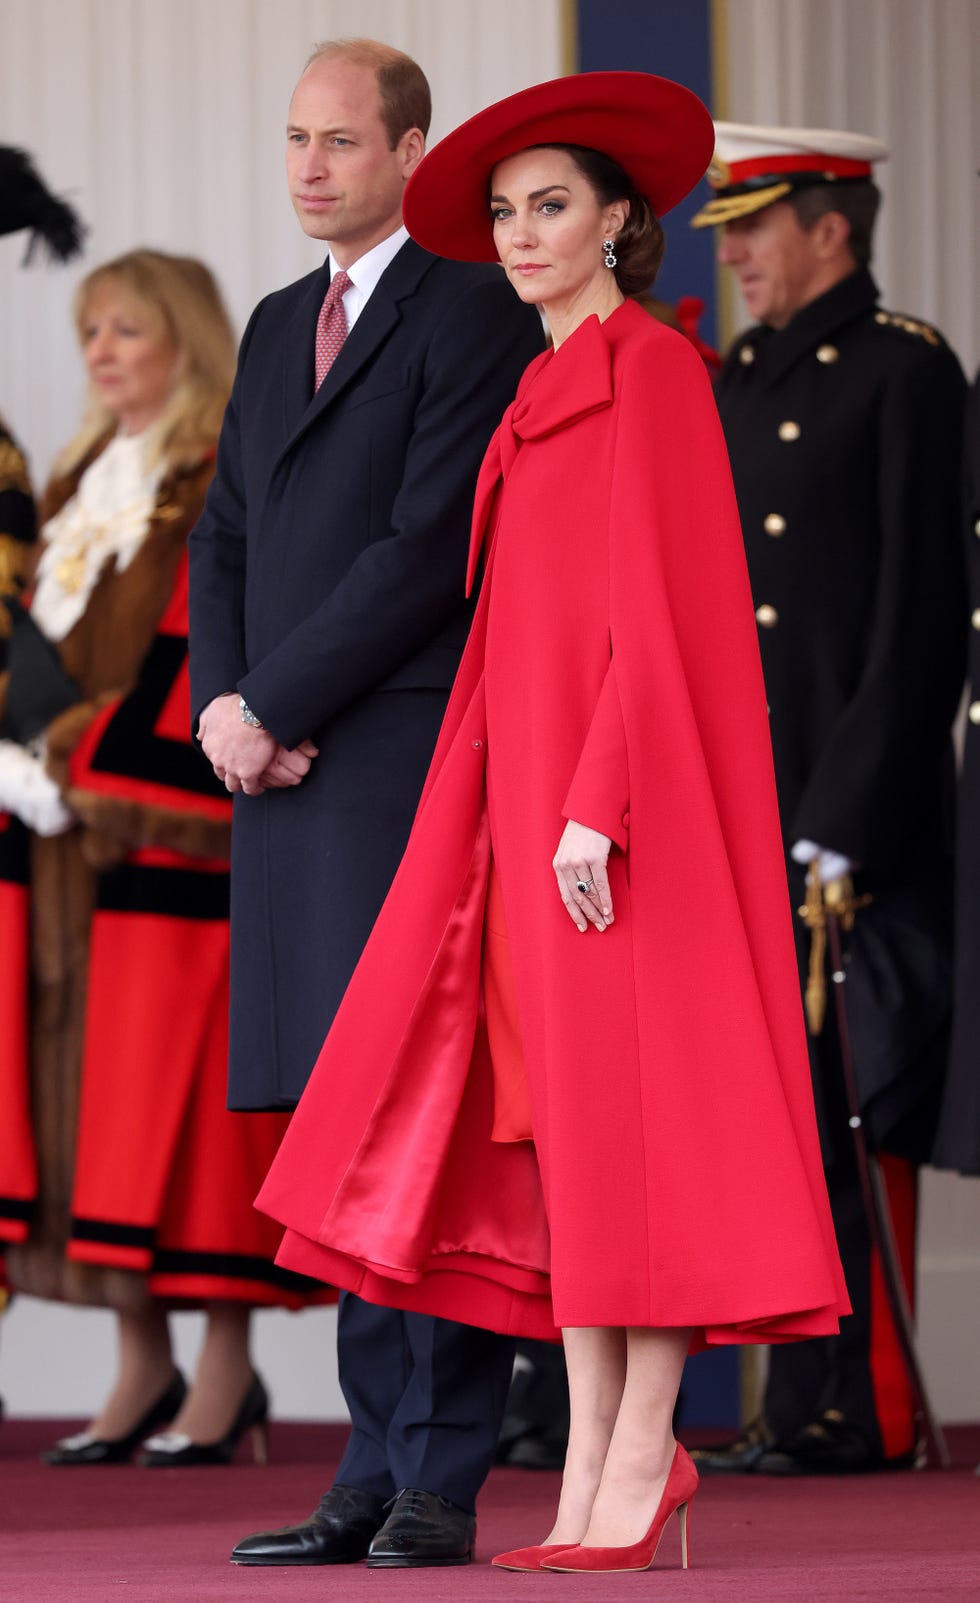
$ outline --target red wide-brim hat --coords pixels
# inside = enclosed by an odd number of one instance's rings
[[[485,108],[442,139],[424,158],[406,187],[403,219],[414,240],[433,253],[461,261],[497,261],[489,204],[489,182],[497,163],[534,145],[575,144],[599,151],[617,161],[660,218],[683,199],[705,173],[714,151],[714,126],[708,109],[690,89],[668,79],[641,72],[603,71],[568,76],[531,87]]]

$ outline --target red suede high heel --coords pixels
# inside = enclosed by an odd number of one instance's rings
[[[543,1568],[542,1559],[570,1550],[575,1545],[559,1543],[527,1547],[497,1555],[490,1561],[494,1566],[516,1571],[539,1571]]]
[[[627,1547],[576,1547],[567,1549],[553,1559],[541,1561],[540,1569],[566,1572],[631,1571],[647,1569],[653,1564],[665,1527],[672,1514],[677,1511],[681,1530],[682,1566],[688,1568],[689,1549],[688,1536],[690,1503],[699,1485],[697,1469],[683,1446],[677,1444],[663,1495],[650,1527],[642,1540]]]

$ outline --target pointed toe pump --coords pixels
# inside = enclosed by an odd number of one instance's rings
[[[625,1547],[598,1547],[576,1546],[541,1562],[540,1569],[573,1573],[638,1571],[652,1567],[664,1531],[671,1516],[676,1512],[680,1523],[683,1569],[689,1566],[689,1523],[690,1505],[699,1484],[697,1470],[685,1449],[677,1443],[665,1489],[649,1530],[639,1542]]]
[[[136,1462],[143,1467],[171,1467],[231,1464],[239,1442],[246,1431],[251,1431],[255,1463],[267,1463],[267,1422],[270,1404],[268,1394],[260,1377],[255,1374],[232,1424],[224,1437],[213,1443],[198,1443],[180,1432],[166,1432],[148,1439]]]
[[[125,1436],[111,1439],[98,1437],[89,1431],[61,1439],[41,1455],[45,1462],[57,1466],[107,1464],[117,1464],[127,1461],[148,1432],[171,1421],[179,1411],[186,1395],[187,1387],[184,1376],[176,1369],[166,1388]]]
[[[543,1567],[543,1561],[569,1550],[569,1545],[560,1543],[526,1547],[497,1555],[491,1560],[492,1566],[515,1571],[540,1571]]]

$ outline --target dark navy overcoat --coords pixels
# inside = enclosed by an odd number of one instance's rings
[[[540,319],[519,301],[498,267],[445,262],[407,241],[384,272],[320,389],[312,393],[315,323],[330,279],[327,266],[260,302],[243,337],[236,380],[221,436],[216,477],[191,542],[191,699],[195,717],[217,695],[236,689],[282,745],[314,739],[320,753],[300,786],[236,799],[233,832],[230,1106],[241,1109],[289,1106],[298,1099],[389,886],[404,847],[467,631],[470,609],[462,602],[473,491],[481,457],[527,363],[544,346]]]

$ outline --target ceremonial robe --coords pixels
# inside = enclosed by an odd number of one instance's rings
[[[17,1293],[125,1308],[144,1307],[148,1296],[192,1302],[217,1298],[298,1306],[313,1289],[272,1264],[276,1232],[251,1209],[251,1198],[285,1128],[281,1113],[235,1118],[223,1106],[227,1054],[229,797],[191,747],[187,655],[187,538],[213,470],[212,453],[165,472],[148,512],[134,513],[141,535],[130,561],[103,559],[78,619],[54,647],[80,697],[45,728],[46,766],[68,804],[74,825],[64,833],[43,837],[16,824],[0,834],[0,843],[24,840],[25,919],[3,925],[6,967],[30,996],[29,1030],[13,1012],[0,1042],[0,1101],[7,1113],[0,1130],[0,1275]],[[79,484],[108,442],[103,439],[72,472],[53,481],[44,500],[47,517],[78,503]],[[81,535],[97,550],[98,528],[83,526]],[[8,675],[1,675],[0,711],[7,699]],[[64,588],[73,595],[70,554]]]

